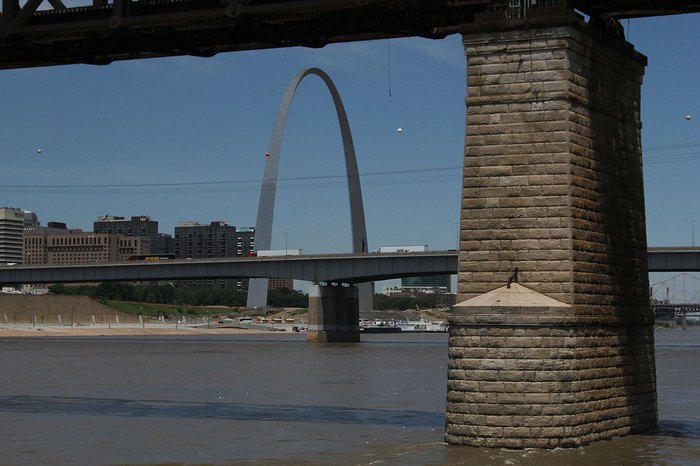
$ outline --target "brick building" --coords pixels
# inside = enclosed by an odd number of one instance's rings
[[[150,249],[150,239],[146,237],[130,237],[113,234],[86,232],[79,229],[68,229],[64,223],[50,222],[47,227],[40,227],[25,231],[23,241],[23,261],[27,264],[38,264],[59,265],[114,262],[127,260],[134,255],[147,254]]]

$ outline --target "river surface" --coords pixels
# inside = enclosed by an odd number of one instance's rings
[[[361,344],[323,345],[305,343],[303,334],[152,337],[0,338],[0,465],[159,465],[182,464],[221,465],[474,465],[482,464],[551,465],[700,464],[700,330],[665,329],[656,332],[659,409],[659,429],[651,434],[626,437],[574,449],[519,451],[446,446],[443,441],[446,386],[447,336],[443,334],[364,335]]]

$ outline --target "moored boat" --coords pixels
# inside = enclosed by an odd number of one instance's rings
[[[359,324],[360,332],[367,333],[397,333],[402,331],[402,328],[393,321],[385,322],[387,321],[378,320],[368,321],[370,320],[361,319]]]

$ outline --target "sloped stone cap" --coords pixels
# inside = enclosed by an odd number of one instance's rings
[[[503,286],[489,292],[464,301],[454,306],[452,315],[448,319],[451,325],[460,325],[491,324],[500,325],[537,325],[559,323],[563,323],[574,318],[574,307],[542,294],[517,283],[512,283],[509,287]]]
[[[571,307],[570,305],[563,303],[517,283],[512,283],[509,289],[506,285],[486,293],[469,299],[458,304],[454,307],[563,307]]]

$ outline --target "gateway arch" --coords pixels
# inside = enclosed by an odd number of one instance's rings
[[[352,253],[367,252],[367,237],[364,210],[359,175],[353,141],[347,116],[338,91],[328,74],[318,68],[309,68],[301,71],[291,81],[283,97],[278,111],[266,160],[257,216],[255,238],[255,249],[259,251],[270,249],[282,140],[288,114],[294,96],[301,82],[309,75],[315,75],[322,79],[330,93],[334,104],[341,132],[349,194],[352,236]],[[249,281],[247,304],[248,308],[267,306],[267,278],[256,278]],[[373,287],[372,283],[359,284],[360,309],[373,309]]]

